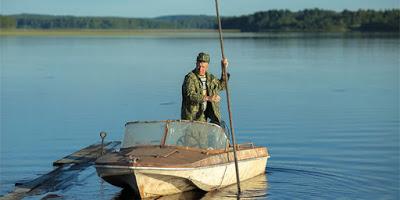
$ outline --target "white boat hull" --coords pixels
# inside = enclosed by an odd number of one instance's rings
[[[192,190],[198,188],[205,191],[210,191],[228,186],[236,183],[236,174],[234,161],[229,163],[193,168],[169,168],[147,167],[133,167],[121,166],[97,165],[96,168],[99,175],[106,180],[116,176],[117,171],[120,176],[116,179],[123,180],[122,184],[128,185],[136,191],[142,198],[168,195]],[[268,156],[241,160],[238,161],[240,180],[241,181],[257,176],[257,175],[265,173]],[[121,176],[127,176],[125,178],[121,179]]]

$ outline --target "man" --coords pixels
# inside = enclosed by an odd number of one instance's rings
[[[225,70],[222,70],[221,78],[219,80],[213,75],[207,71],[210,60],[209,54],[202,52],[198,54],[196,61],[196,68],[187,74],[182,85],[182,97],[181,118],[185,120],[207,121],[208,120],[212,123],[220,125],[221,121],[221,117],[219,105],[220,100],[219,91],[226,89],[226,81],[223,74]],[[228,66],[228,59],[221,60],[221,67],[224,68]]]

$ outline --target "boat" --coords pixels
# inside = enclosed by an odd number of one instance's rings
[[[236,176],[233,147],[227,136],[228,129],[215,124],[205,122],[182,120],[166,120],[162,121],[138,121],[126,123],[123,141],[120,149],[103,155],[94,162],[97,173],[102,179],[111,184],[123,188],[129,188],[139,197],[143,198],[163,196],[198,189],[205,191],[210,191],[222,188],[236,183]],[[267,161],[270,156],[266,147],[256,146],[252,143],[236,144],[236,151],[238,163],[240,182],[265,173]]]

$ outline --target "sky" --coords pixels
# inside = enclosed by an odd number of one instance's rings
[[[197,15],[201,14],[206,15],[215,15],[215,0],[0,0],[0,10],[2,15],[26,13],[39,14],[64,15],[87,16],[109,16],[132,17],[153,17],[169,15],[173,15],[190,14]],[[219,0],[220,8],[220,14],[223,16],[237,16],[249,14],[259,11],[263,11],[273,9],[288,9],[294,11],[310,8],[317,8],[341,11],[344,9],[352,10],[365,9],[373,9],[377,10],[386,9],[399,8],[400,0]]]

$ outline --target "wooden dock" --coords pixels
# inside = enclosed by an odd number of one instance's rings
[[[88,167],[94,164],[94,162],[100,155],[101,157],[102,145],[100,144],[94,144],[80,150],[53,162],[54,169],[48,173],[29,181],[17,182],[13,191],[0,198],[0,200],[12,200],[21,199],[28,196],[35,195],[39,195],[58,190],[68,187],[68,182],[73,179],[74,176],[78,176],[79,172],[84,170]],[[119,148],[121,142],[116,141],[104,143],[104,153],[110,152],[118,148]]]
[[[63,158],[53,162],[53,166],[61,166],[67,164],[82,164],[95,161],[101,154],[101,144],[93,144],[78,151]],[[104,144],[105,150],[106,151],[108,152],[112,150],[121,143],[119,142],[113,141],[115,142],[109,142]]]

